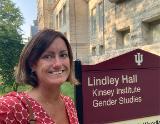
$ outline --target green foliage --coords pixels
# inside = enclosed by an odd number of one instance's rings
[[[0,75],[2,76],[2,80],[8,85],[13,85],[15,81],[14,76],[14,69],[18,61],[19,56],[21,51],[23,47],[22,43],[21,45],[22,40],[22,36],[20,26],[21,26],[23,22],[23,18],[21,14],[19,9],[15,7],[14,3],[11,2],[13,1],[7,0],[0,0]]]
[[[0,96],[10,92],[14,90],[13,87],[14,86],[6,85],[0,85]],[[32,87],[30,85],[24,84],[18,84],[17,86],[17,90],[18,92],[22,92],[31,90]],[[5,87],[5,88],[4,89],[4,87]]]
[[[74,86],[72,85],[68,82],[65,83],[61,86],[61,90],[64,95],[69,96],[74,100]],[[18,86],[17,91],[20,92],[27,91],[31,89],[32,87],[30,85],[22,84],[18,84]],[[13,91],[13,87],[11,86],[6,86],[4,90],[6,91],[3,91],[3,86],[4,85],[0,86],[0,96],[9,92]]]
[[[69,96],[74,100],[74,86],[72,85],[68,82],[64,83],[61,87],[61,90],[64,95]]]
[[[17,29],[18,27],[20,30],[20,27],[23,23],[23,18],[21,13],[19,9],[20,8],[15,7],[15,4],[10,0],[0,0],[0,26],[3,25],[7,27],[5,28],[10,28],[10,27],[14,28],[13,27]],[[12,30],[11,28],[10,30]]]
[[[18,90],[17,88],[18,92],[22,92],[31,90],[32,88],[32,86],[25,84],[22,84],[18,85]]]

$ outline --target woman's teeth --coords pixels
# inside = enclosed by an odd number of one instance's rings
[[[62,73],[62,69],[61,71],[51,71],[48,73],[56,75],[58,74],[61,74]]]

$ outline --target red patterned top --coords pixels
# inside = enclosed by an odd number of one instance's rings
[[[46,112],[39,103],[30,97],[25,93],[21,92],[22,93],[12,92],[4,96],[0,97],[0,124],[28,124],[29,122],[29,106],[24,98],[24,96],[28,99],[31,105],[33,111],[34,117],[36,120],[36,124],[56,124]],[[77,116],[77,113],[73,102],[70,97],[66,96],[62,96],[62,100],[64,101],[67,112],[69,119],[70,124],[79,124]]]

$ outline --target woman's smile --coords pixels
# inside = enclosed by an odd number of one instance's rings
[[[59,70],[61,71],[50,71],[47,73],[54,75],[58,75],[63,73],[63,70]]]
[[[65,43],[61,38],[56,38],[58,39],[55,39],[49,48],[43,53],[38,61],[33,66],[33,70],[35,71],[39,82],[43,82],[51,84],[61,84],[67,80],[70,73],[70,63],[68,53],[67,47]]]

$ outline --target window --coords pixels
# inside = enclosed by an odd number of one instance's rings
[[[53,20],[54,16],[52,15],[50,15],[50,24],[49,24],[52,29],[53,27]]]
[[[108,0],[112,3],[119,3],[125,1],[123,0]]]
[[[157,21],[153,23],[151,23],[150,28],[151,26],[151,31],[153,35],[152,38],[153,36],[153,42],[160,42],[160,20],[158,21]]]
[[[123,43],[124,47],[126,47],[130,46],[129,39],[129,30],[125,31],[124,31],[122,35],[123,39]]]
[[[98,6],[98,7],[99,15],[98,13],[99,19],[99,31],[103,31],[103,3],[101,2]]]
[[[128,47],[130,46],[129,37],[130,30],[131,29],[127,28],[120,31],[117,31],[117,37],[116,44],[117,48],[121,48]]]
[[[91,31],[92,35],[95,35],[96,33],[96,8],[93,8],[91,12]]]
[[[62,9],[59,14],[59,25],[61,29],[63,23],[62,22]]]
[[[56,16],[56,29],[60,28],[59,27],[59,18],[57,14]]]
[[[66,3],[63,7],[63,25],[67,24],[66,23]]]
[[[160,20],[155,20],[157,21],[148,22],[144,22],[142,25],[142,29],[144,41],[145,43],[149,44],[157,42],[160,42],[159,38],[160,40]]]
[[[100,45],[99,48],[99,54],[101,55],[105,53],[104,45]]]
[[[92,47],[92,56],[95,56],[96,54],[96,47]]]

